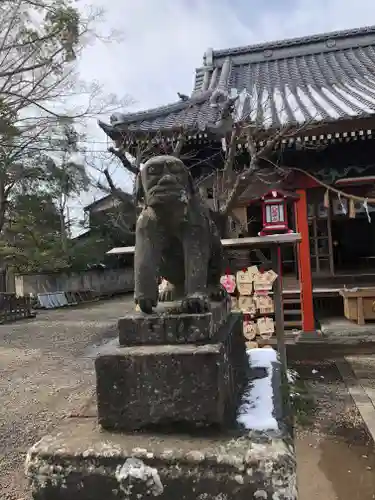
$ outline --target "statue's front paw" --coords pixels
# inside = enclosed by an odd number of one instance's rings
[[[192,314],[200,314],[205,313],[210,311],[210,302],[208,296],[204,294],[200,294],[196,293],[188,296],[182,300],[181,309],[183,313]]]
[[[154,301],[150,299],[141,298],[143,299],[138,299],[138,306],[141,311],[146,314],[152,314],[153,311]]]

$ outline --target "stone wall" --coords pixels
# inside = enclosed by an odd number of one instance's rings
[[[92,270],[79,273],[62,273],[15,275],[15,292],[19,295],[45,293],[51,293],[61,291],[93,290],[102,295],[134,291],[134,272],[133,268],[118,269]]]

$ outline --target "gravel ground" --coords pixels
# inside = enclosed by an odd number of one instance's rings
[[[79,308],[75,308],[39,313],[36,319],[0,326],[0,500],[30,500],[23,467],[26,452],[31,445],[58,425],[60,420],[81,406],[83,400],[91,395],[94,389],[93,345],[99,345],[104,339],[116,336],[116,322],[121,315],[134,309],[132,297],[128,296]],[[319,497],[328,500],[369,500],[375,498],[375,458],[372,443],[369,439],[362,420],[346,389],[333,362],[294,366],[308,385],[315,399],[316,403],[309,425],[297,427],[296,441],[300,495],[301,500],[314,500]]]
[[[12,324],[0,326],[0,500],[29,500],[27,483],[24,476],[23,467],[25,455],[29,447],[58,424],[59,420],[82,405],[82,399],[91,395],[94,388],[94,366],[91,347],[107,338],[116,336],[116,322],[121,315],[135,309],[131,295],[120,298],[93,304],[84,307],[40,312],[36,319],[20,321]]]
[[[309,424],[304,426],[299,425],[296,434],[296,443],[299,491],[301,500],[313,500],[320,498],[327,500],[369,500],[375,498],[375,459],[373,442],[369,437],[364,423],[333,362],[302,364],[296,367],[302,378],[307,384],[311,393],[315,400],[315,405]]]

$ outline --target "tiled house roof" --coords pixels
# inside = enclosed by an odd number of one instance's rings
[[[183,128],[193,132],[206,131],[215,126],[222,115],[222,103],[230,96],[239,96],[235,103],[234,119],[252,121],[265,128],[278,127],[286,123],[326,122],[357,117],[366,117],[375,114],[375,26],[352,30],[216,51],[209,49],[204,56],[204,65],[196,71],[195,86],[191,97],[172,104],[142,112],[113,116],[110,125],[99,124],[112,139],[119,133],[171,131]]]

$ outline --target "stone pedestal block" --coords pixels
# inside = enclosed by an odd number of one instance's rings
[[[172,344],[201,343],[208,343],[215,342],[215,337],[217,332],[227,319],[230,312],[230,303],[226,300],[222,302],[211,302],[211,312],[203,314],[178,314],[176,310],[179,307],[170,303],[163,303],[159,304],[156,313],[148,315],[138,312],[126,316],[118,321],[119,340],[120,346],[149,345]]]
[[[94,418],[68,420],[55,436],[47,436],[30,449],[26,462],[26,472],[31,484],[34,500],[139,500],[155,498],[162,500],[245,500],[253,499],[272,500],[297,500],[296,480],[296,463],[293,446],[281,436],[258,439],[256,435],[228,433],[217,436],[148,435],[135,433],[130,435],[100,431]]]
[[[245,377],[246,362],[240,315],[229,315],[226,321],[216,333],[216,343],[200,345],[191,344],[177,345],[146,345],[131,347],[119,347],[109,346],[96,359],[97,397],[99,422],[104,429],[132,430],[157,424],[166,425],[173,423],[185,424],[190,427],[214,424],[223,425],[234,415]]]

